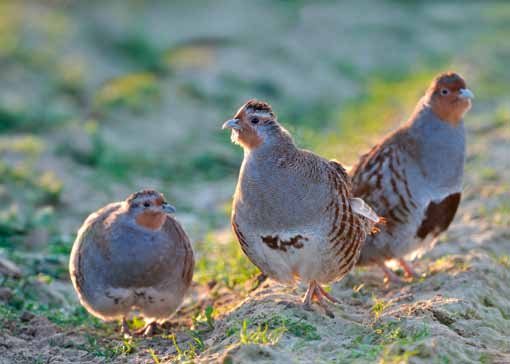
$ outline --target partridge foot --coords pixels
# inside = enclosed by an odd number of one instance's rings
[[[420,278],[420,274],[416,272],[410,264],[403,259],[399,259],[399,263],[403,270],[404,270],[405,276],[406,278],[415,279]]]
[[[396,284],[401,284],[403,283],[401,279],[389,268],[383,263],[378,263],[378,265],[384,273],[385,276],[384,281],[385,284],[391,284],[389,283]]]
[[[335,317],[332,311],[329,309],[327,300],[331,302],[339,304],[341,302],[332,296],[328,293],[314,280],[309,282],[309,286],[304,298],[303,301],[304,308],[307,310],[311,310],[312,302],[316,302],[319,306],[323,308],[327,316],[331,318]]]
[[[154,321],[147,323],[145,326],[133,332],[134,335],[141,335],[145,337],[151,336],[154,335],[157,324],[155,321]]]
[[[122,318],[121,325],[121,331],[120,331],[123,336],[126,335],[132,336],[131,335],[131,333],[129,327],[125,318]]]

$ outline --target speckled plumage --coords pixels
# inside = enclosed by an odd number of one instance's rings
[[[233,202],[232,227],[245,254],[266,274],[277,281],[290,284],[300,281],[316,284],[335,282],[351,270],[358,258],[361,245],[371,230],[373,223],[364,217],[354,212],[351,206],[351,196],[349,178],[338,162],[326,160],[308,151],[297,148],[288,132],[277,122],[273,112],[269,108],[263,111],[251,108],[252,102],[248,102],[236,115],[234,119],[224,124],[233,129],[233,139],[243,146],[245,153]],[[252,121],[257,117],[256,126]]]
[[[81,302],[91,314],[105,320],[124,319],[132,309],[138,309],[147,322],[160,322],[168,319],[180,304],[191,282],[194,268],[194,258],[189,239],[179,223],[172,217],[164,212],[165,203],[162,195],[152,190],[146,190],[129,196],[125,201],[110,204],[89,216],[80,229],[73,247],[70,260],[70,273],[73,284]],[[147,212],[152,219],[158,212],[161,208],[161,227],[148,227],[138,225],[136,217]],[[143,207],[143,201],[153,201],[150,207]]]
[[[469,90],[469,98],[454,97],[453,93],[466,88],[461,76],[450,73],[438,76],[416,108],[408,122],[391,134],[360,159],[357,165],[352,169],[353,193],[368,202],[378,214],[386,219],[386,223],[379,226],[382,232],[368,238],[362,250],[359,265],[378,264],[385,270],[384,262],[393,259],[399,259],[406,270],[412,271],[403,259],[412,259],[432,247],[440,233],[447,229],[455,214],[460,200],[466,149],[465,142],[465,131],[462,117],[469,108],[472,95]],[[452,99],[442,100],[441,97],[450,95]],[[444,91],[444,87],[451,87],[451,92]],[[461,118],[448,117],[454,114]],[[460,108],[452,112],[450,108]],[[436,105],[442,102],[441,109]]]

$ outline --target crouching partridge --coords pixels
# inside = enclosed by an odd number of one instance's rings
[[[433,81],[408,121],[365,154],[352,171],[353,193],[368,202],[379,215],[386,217],[386,224],[380,226],[381,232],[368,238],[362,250],[359,265],[378,264],[383,270],[388,281],[401,281],[386,265],[385,261],[397,259],[408,277],[418,276],[406,260],[420,255],[432,247],[440,234],[447,229],[454,217],[460,202],[463,172],[466,152],[463,116],[470,108],[473,94],[466,86],[464,79],[456,73],[444,73],[437,76]]]
[[[324,159],[308,151],[297,148],[290,135],[278,122],[276,116],[268,103],[251,100],[240,108],[233,118],[223,124],[223,129],[232,129],[232,140],[244,149],[244,156],[234,197],[231,224],[243,251],[256,266],[265,274],[279,282],[291,285],[300,280],[309,285],[303,301],[307,308],[316,300],[329,316],[334,316],[325,303],[325,299],[338,303],[336,299],[327,293],[320,285],[340,280],[355,265],[362,244],[379,218],[362,200],[351,195],[348,175],[339,163]]]
[[[122,332],[130,333],[125,319],[132,309],[137,309],[145,319],[147,325],[138,332],[150,335],[157,324],[167,320],[180,304],[191,283],[194,266],[194,258],[189,239],[179,223],[168,214],[176,210],[166,202],[162,194],[153,190],[143,190],[129,196],[125,201],[112,203],[90,215],[79,230],[71,253],[69,269],[72,282],[82,304],[92,315],[104,320],[120,319],[122,323]]]

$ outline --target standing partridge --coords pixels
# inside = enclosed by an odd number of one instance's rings
[[[167,320],[180,304],[191,283],[194,266],[194,258],[189,239],[179,223],[168,214],[176,210],[166,202],[162,194],[153,190],[143,190],[129,196],[125,201],[112,203],[90,215],[79,230],[71,253],[69,269],[73,285],[83,306],[93,315],[104,320],[122,319],[122,332],[129,333],[126,317],[132,309],[137,309],[145,319],[147,325],[138,332],[150,335],[157,324]]]
[[[461,197],[461,189],[466,150],[463,116],[470,108],[473,94],[466,86],[464,79],[456,73],[443,73],[436,77],[418,104],[409,120],[363,156],[351,172],[354,195],[362,198],[374,207],[377,213],[386,218],[386,224],[380,226],[381,232],[368,238],[363,247],[359,262],[360,265],[376,264],[384,270],[386,280],[396,282],[401,280],[386,266],[385,261],[396,259],[403,269],[407,278],[419,276],[405,259],[413,259],[433,247],[439,234],[447,229],[455,216]]]
[[[223,129],[232,129],[232,140],[244,148],[244,156],[234,197],[231,224],[243,251],[256,266],[265,274],[279,282],[289,285],[301,281],[309,285],[303,301],[306,308],[310,308],[312,301],[317,301],[329,317],[333,315],[326,305],[325,299],[338,303],[336,299],[327,293],[320,285],[339,280],[352,269],[358,259],[360,248],[375,223],[380,219],[362,200],[351,195],[349,178],[343,167],[337,162],[324,159],[308,151],[297,148],[288,132],[278,123],[269,103],[251,100],[240,108],[233,118],[223,124]]]

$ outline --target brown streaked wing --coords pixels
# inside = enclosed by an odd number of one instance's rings
[[[383,228],[391,234],[395,226],[399,224],[406,224],[417,205],[414,201],[408,185],[407,177],[399,156],[402,151],[396,143],[387,143],[373,148],[360,162],[353,170],[353,193],[356,197],[360,197],[373,207],[378,214],[386,219],[385,226],[378,225],[379,228]]]
[[[231,223],[232,229],[234,232],[240,244],[241,248],[244,253],[248,258],[257,268],[264,273],[266,273],[253,259],[250,255],[248,251],[248,243],[244,235],[241,231],[239,227],[239,226],[235,220],[235,215],[232,215],[231,219]]]
[[[183,269],[182,276],[185,283],[188,286],[191,282],[193,277],[195,261],[194,258],[194,254],[192,249],[191,244],[187,235],[180,224],[175,221],[175,225],[179,240],[183,245],[185,252],[183,264]]]

